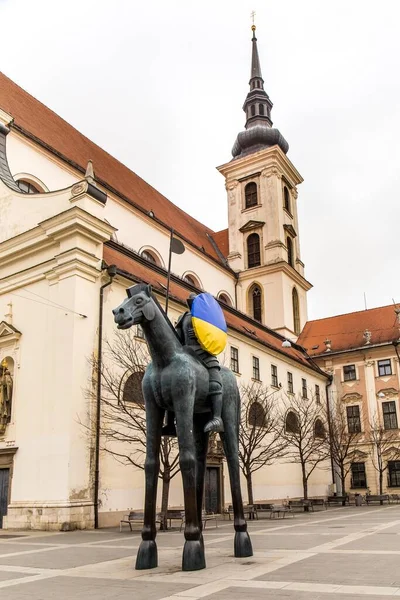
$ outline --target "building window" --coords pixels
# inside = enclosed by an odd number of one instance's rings
[[[291,372],[287,372],[287,385],[288,393],[292,393],[294,392],[293,383],[293,375]]]
[[[259,104],[259,114],[263,116],[264,116],[264,106],[263,104]]]
[[[285,424],[285,429],[287,433],[299,433],[300,429],[300,426],[298,417],[296,413],[292,411],[289,411],[286,417]]]
[[[145,250],[141,252],[141,256],[148,261],[154,264],[158,264],[158,262],[155,256],[153,253],[147,250]]]
[[[391,487],[400,487],[400,461],[389,461],[388,464],[388,485]]]
[[[260,238],[258,234],[255,233],[248,235],[247,242],[248,268],[256,267],[261,265],[260,257]]]
[[[251,116],[255,116],[255,105],[252,105],[251,108]]]
[[[288,188],[285,185],[284,187],[284,208],[290,213],[291,213],[290,200],[290,196]]]
[[[190,274],[186,274],[185,276],[184,274],[183,280],[185,281],[194,287],[199,288],[201,288],[201,286],[199,282],[194,276]]]
[[[228,306],[232,306],[232,303],[230,299],[227,295],[228,294],[221,293],[220,295],[219,293],[218,299],[222,302]]]
[[[383,376],[392,375],[391,361],[390,359],[386,359],[384,360],[379,360],[378,363],[378,372],[379,376]]]
[[[350,433],[360,433],[361,431],[360,408],[357,404],[353,406],[346,406],[347,419],[348,431]]]
[[[321,403],[320,394],[320,389],[319,385],[316,384],[315,387],[315,395],[316,403],[319,404]]]
[[[231,370],[235,373],[239,373],[239,356],[238,349],[234,347],[231,347]]]
[[[262,322],[262,294],[261,289],[258,285],[254,285],[250,291],[250,298],[251,310],[253,318],[257,321]]]
[[[306,379],[302,378],[302,397],[306,399],[307,399],[308,395],[307,390],[307,383]]]
[[[297,288],[293,288],[292,293],[292,302],[293,314],[294,332],[298,335],[299,335],[301,331],[300,322],[300,317],[299,300],[298,293],[296,289]]]
[[[16,182],[18,186],[21,191],[26,193],[31,194],[41,193],[39,189],[33,184],[27,181],[24,180],[20,180]]]
[[[388,402],[383,402],[382,405],[383,416],[384,422],[384,426],[385,430],[397,429],[398,427],[396,405],[394,401],[390,401]]]
[[[249,182],[245,187],[245,209],[250,208],[258,205],[258,201],[257,184],[254,182]]]
[[[130,375],[126,381],[123,391],[123,403],[132,403],[136,404],[140,406],[144,406],[144,400],[142,390],[142,382],[144,375],[144,371],[138,371]]]
[[[293,247],[293,243],[291,238],[288,236],[286,240],[288,257],[288,264],[293,267],[294,267]]]
[[[142,326],[139,323],[136,327],[136,330],[135,337],[141,339],[145,339],[145,337]]]
[[[260,373],[259,358],[253,356],[252,360],[253,362],[253,379],[260,381]]]
[[[343,367],[343,371],[344,381],[347,381],[356,380],[356,369],[354,364],[350,365],[347,365]]]
[[[317,419],[315,422],[314,427],[314,437],[316,438],[323,439],[327,436],[326,435],[325,427],[321,419]]]
[[[253,402],[250,407],[248,414],[248,425],[255,427],[262,427],[265,425],[266,417],[265,411],[262,405],[258,402]]]
[[[277,366],[273,365],[271,365],[271,383],[273,387],[278,387],[278,377]]]
[[[365,469],[365,463],[351,463],[351,488],[367,488],[366,474]]]

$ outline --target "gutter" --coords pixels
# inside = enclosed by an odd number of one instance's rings
[[[104,291],[106,287],[110,286],[117,272],[116,266],[113,265],[105,267],[110,278],[108,282],[100,286],[99,301],[98,343],[97,364],[97,379],[96,402],[95,440],[95,459],[94,494],[94,526],[97,530],[99,526],[99,484],[100,474],[99,470],[100,448],[101,405],[101,385],[102,363],[102,346],[103,324],[103,311]]]

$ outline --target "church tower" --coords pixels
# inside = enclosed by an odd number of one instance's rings
[[[255,33],[256,28],[253,24],[251,74],[249,83],[250,89],[243,106],[246,117],[245,130],[239,133],[232,150],[233,160],[217,168],[225,178],[228,199],[229,265],[238,275],[238,308],[249,315],[292,340],[298,336],[307,319],[307,292],[312,286],[304,277],[304,265],[301,261],[297,209],[297,186],[304,180],[286,155],[289,148],[288,144],[277,128],[272,127],[271,113],[273,105],[264,87]]]

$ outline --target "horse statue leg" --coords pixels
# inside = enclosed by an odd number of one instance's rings
[[[252,544],[247,529],[247,524],[244,515],[243,504],[240,483],[240,475],[238,451],[239,439],[240,397],[238,389],[235,384],[235,390],[224,395],[222,416],[224,424],[225,432],[220,434],[221,439],[223,443],[229,471],[233,510],[234,512],[234,527],[235,531],[234,550],[235,557],[248,557],[253,555]]]
[[[196,471],[197,471],[196,460],[195,440],[193,431],[194,427],[194,417],[193,412],[194,402],[194,398],[186,397],[182,394],[182,389],[181,387],[180,404],[180,410],[176,412],[177,435],[178,437],[180,466],[182,475],[185,507],[185,528],[184,533],[185,541],[182,558],[182,571],[188,571],[199,570],[205,568],[205,563],[204,546],[201,541],[201,530],[199,522],[197,504]]]
[[[145,378],[143,381],[143,389],[145,398],[146,414],[146,449],[145,472],[145,494],[144,523],[142,531],[142,541],[139,547],[136,560],[136,569],[139,570],[155,568],[158,564],[157,546],[155,541],[156,535],[156,507],[157,487],[160,463],[159,453],[160,451],[161,433],[164,415],[164,410],[158,407],[155,401],[150,387]]]
[[[208,445],[209,433],[204,432],[204,428],[209,420],[209,416],[208,412],[203,414],[194,414],[194,428],[196,459],[197,464],[196,477],[196,488],[197,510],[200,529],[203,530],[202,515],[203,502],[204,494],[205,474]],[[202,532],[200,538],[200,539],[204,547],[204,542]]]

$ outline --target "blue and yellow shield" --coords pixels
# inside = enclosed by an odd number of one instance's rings
[[[207,293],[202,293],[194,298],[191,308],[192,322],[196,337],[201,347],[209,353],[213,355],[218,355],[225,349],[227,341],[227,327],[223,312],[219,304],[211,294]]]

